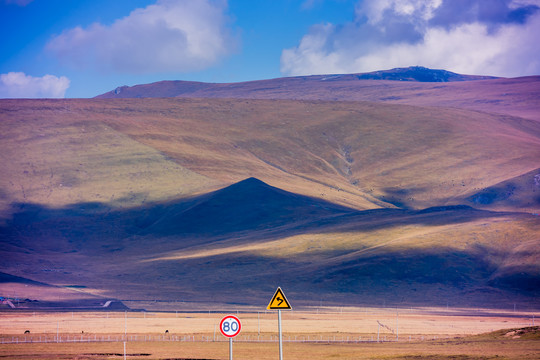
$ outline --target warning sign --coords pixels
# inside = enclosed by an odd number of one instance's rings
[[[288,309],[292,309],[292,308],[280,287],[278,287],[270,302],[267,307],[268,310],[277,310]]]

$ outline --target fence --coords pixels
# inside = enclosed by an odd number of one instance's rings
[[[102,335],[68,335],[56,336],[48,334],[28,336],[5,336],[0,339],[0,344],[54,343],[80,343],[103,342],[229,342],[228,338],[225,338],[220,335],[216,336],[195,334],[191,335]],[[368,343],[397,342],[398,340],[393,337],[381,336],[378,340],[376,335],[368,336],[314,336],[284,336],[283,342],[298,343]],[[277,336],[240,335],[234,338],[234,342],[273,343],[279,341]],[[409,337],[398,341],[415,341],[438,340],[438,336],[429,337],[423,336]]]
[[[283,342],[327,343],[404,342],[434,340],[493,331],[498,329],[519,328],[535,325],[535,312],[496,311],[461,309],[454,311],[446,309],[368,309],[348,311],[339,308],[310,311],[291,311],[283,314],[285,328]],[[220,334],[218,324],[222,316],[232,312],[126,312],[16,312],[0,312],[0,344],[39,343],[127,342],[220,342],[229,340]],[[240,313],[235,311],[242,321],[242,333],[233,340],[237,342],[279,342],[276,330],[277,321],[275,312],[260,311]]]

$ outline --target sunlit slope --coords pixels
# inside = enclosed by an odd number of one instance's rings
[[[477,206],[503,206],[497,202],[486,204],[470,202],[471,197],[484,189],[526,174],[525,182],[533,183],[540,156],[540,124],[534,121],[473,111],[371,103],[267,100],[181,99],[117,99],[113,100],[55,100],[2,101],[2,156],[6,165],[0,180],[5,206],[10,203],[27,202],[55,205],[92,201],[140,204],[145,201],[186,196],[222,184],[226,185],[252,176],[285,190],[324,199],[358,209],[394,206],[416,208],[465,203]],[[538,200],[519,206],[523,211],[534,211],[538,208]],[[538,185],[532,185],[522,196],[533,198]]]
[[[370,208],[391,206],[421,208],[446,204],[468,203],[466,199],[481,190],[529,172],[532,184],[540,153],[540,124],[534,121],[473,111],[370,103],[202,99],[126,99],[90,102],[95,106],[111,112],[111,116],[104,118],[103,122],[117,131],[162,152],[181,165],[200,174],[229,183],[253,176],[286,190],[322,198],[356,208]],[[537,200],[523,210],[539,208]],[[136,113],[125,109],[137,108]]]
[[[103,118],[96,117],[83,101],[25,100],[3,100],[0,105],[0,134],[0,156],[2,160],[2,172],[0,176],[1,208],[4,213],[14,204],[36,203],[51,206],[61,206],[86,202],[106,203],[115,206],[128,206],[190,194],[215,186],[216,182],[181,166],[155,149],[137,142],[103,123]]]
[[[104,98],[184,97],[201,98],[283,99],[341,101],[366,101],[425,106],[460,108],[540,120],[540,76],[534,76],[515,78],[495,78],[469,77],[456,74],[465,81],[442,82],[428,73],[434,70],[425,69],[419,71],[416,78],[403,78],[396,73],[394,77],[367,77],[361,74],[325,75],[304,76],[225,84],[197,83],[182,81],[166,81],[120,88],[97,97]],[[444,77],[444,71],[439,74]]]

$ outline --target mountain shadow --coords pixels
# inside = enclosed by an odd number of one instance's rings
[[[483,208],[511,207],[517,209],[538,209],[540,206],[540,168],[484,189],[472,195],[466,199],[472,205]]]
[[[179,249],[190,245],[210,243],[216,239],[243,237],[252,241],[264,241],[302,234],[318,234],[334,232],[352,232],[394,228],[413,224],[432,226],[465,223],[476,220],[512,215],[527,216],[515,213],[480,210],[465,205],[433,207],[420,210],[384,208],[359,211],[323,200],[289,192],[271,186],[255,178],[249,178],[219,190],[190,198],[184,198],[132,208],[115,209],[104,204],[90,203],[73,204],[62,208],[50,208],[35,204],[14,204],[14,216],[4,226],[0,226],[0,246],[7,250],[32,252],[53,251],[67,254],[82,250],[98,253],[103,250],[116,253],[127,247],[133,250],[146,247],[145,240],[163,246],[162,251]]]
[[[190,200],[188,206],[173,207],[141,233],[166,236],[178,234],[221,235],[239,232],[267,230],[286,225],[331,218],[340,215],[354,213],[358,210],[348,208],[322,200],[285,191],[271,186],[255,178],[248,178],[225,188]]]
[[[469,303],[490,298],[502,291],[508,296],[516,294],[529,299],[538,293],[538,266],[518,267],[536,248],[535,241],[522,245],[509,257],[490,248],[457,250],[448,245],[454,236],[476,236],[474,231],[445,234],[445,225],[484,221],[473,230],[487,225],[497,217],[532,223],[537,217],[526,214],[479,210],[465,205],[433,207],[421,210],[401,209],[376,209],[360,211],[276,188],[252,177],[224,188],[203,195],[133,208],[113,209],[103,204],[81,203],[59,208],[50,208],[33,204],[20,204],[18,212],[0,230],[0,250],[4,256],[1,271],[18,275],[24,272],[26,278],[46,283],[74,284],[107,290],[113,298],[129,299],[142,293],[167,299],[187,297],[196,301],[211,299],[218,292],[228,301],[233,301],[240,291],[246,295],[247,302],[256,303],[262,294],[281,284],[295,290],[295,298],[307,300],[333,298],[336,303],[351,304],[359,301],[377,303],[378,299],[393,297],[408,302],[424,303],[416,295],[429,296],[425,303],[440,301],[459,290]],[[415,243],[428,233],[421,231],[424,225],[436,232],[439,225],[441,239],[423,248]],[[299,248],[289,254],[271,248],[271,242],[283,239],[291,242],[281,244]],[[400,246],[386,246],[408,232],[413,236]],[[384,236],[362,245],[363,236]],[[340,243],[341,233],[349,237],[347,247]],[[293,244],[295,235],[303,235],[304,243]],[[251,251],[250,245],[262,246],[266,251]],[[2,279],[20,282],[24,279],[0,277],[0,286]],[[375,230],[391,230],[385,233],[375,234]]]
[[[317,306],[320,298],[327,305],[347,304],[380,305],[428,305],[477,306],[482,305],[495,307],[506,306],[517,299],[531,301],[528,305],[538,307],[538,266],[526,273],[509,273],[503,278],[492,279],[499,265],[491,263],[485,253],[478,252],[473,249],[459,250],[443,246],[426,249],[411,249],[400,251],[381,249],[365,252],[358,251],[345,254],[341,251],[326,252],[320,257],[316,256],[272,257],[243,252],[215,255],[179,260],[163,260],[138,265],[137,269],[150,279],[158,279],[156,285],[163,289],[169,288],[170,296],[178,290],[171,289],[171,283],[181,289],[188,289],[201,298],[213,298],[217,293],[222,300],[233,302],[239,300],[238,295],[249,304],[264,304],[265,296],[279,285],[286,289],[287,293],[297,304]],[[134,273],[127,276],[127,280],[141,276]],[[161,278],[156,274],[168,274]]]
[[[224,236],[241,233],[259,234],[258,237],[271,238],[306,233],[321,233],[334,231],[338,228],[342,231],[353,231],[372,230],[406,225],[410,224],[439,225],[468,222],[476,219],[503,216],[509,213],[480,210],[464,205],[433,207],[420,210],[384,208],[360,211],[319,199],[289,192],[271,186],[255,178],[248,178],[225,188],[184,201],[180,201],[164,208],[158,213],[151,211],[154,215],[145,221],[146,225],[139,234],[157,236],[195,236],[199,237],[210,236]]]
[[[46,286],[50,286],[50,285],[40,282],[35,281],[22,277],[16,276],[2,272],[0,272],[0,284],[3,283],[16,283],[25,285]]]

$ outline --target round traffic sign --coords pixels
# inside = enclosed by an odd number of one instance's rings
[[[228,315],[221,320],[220,325],[220,330],[223,335],[230,338],[237,336],[240,332],[241,328],[241,323],[239,319],[235,316],[231,315]]]

